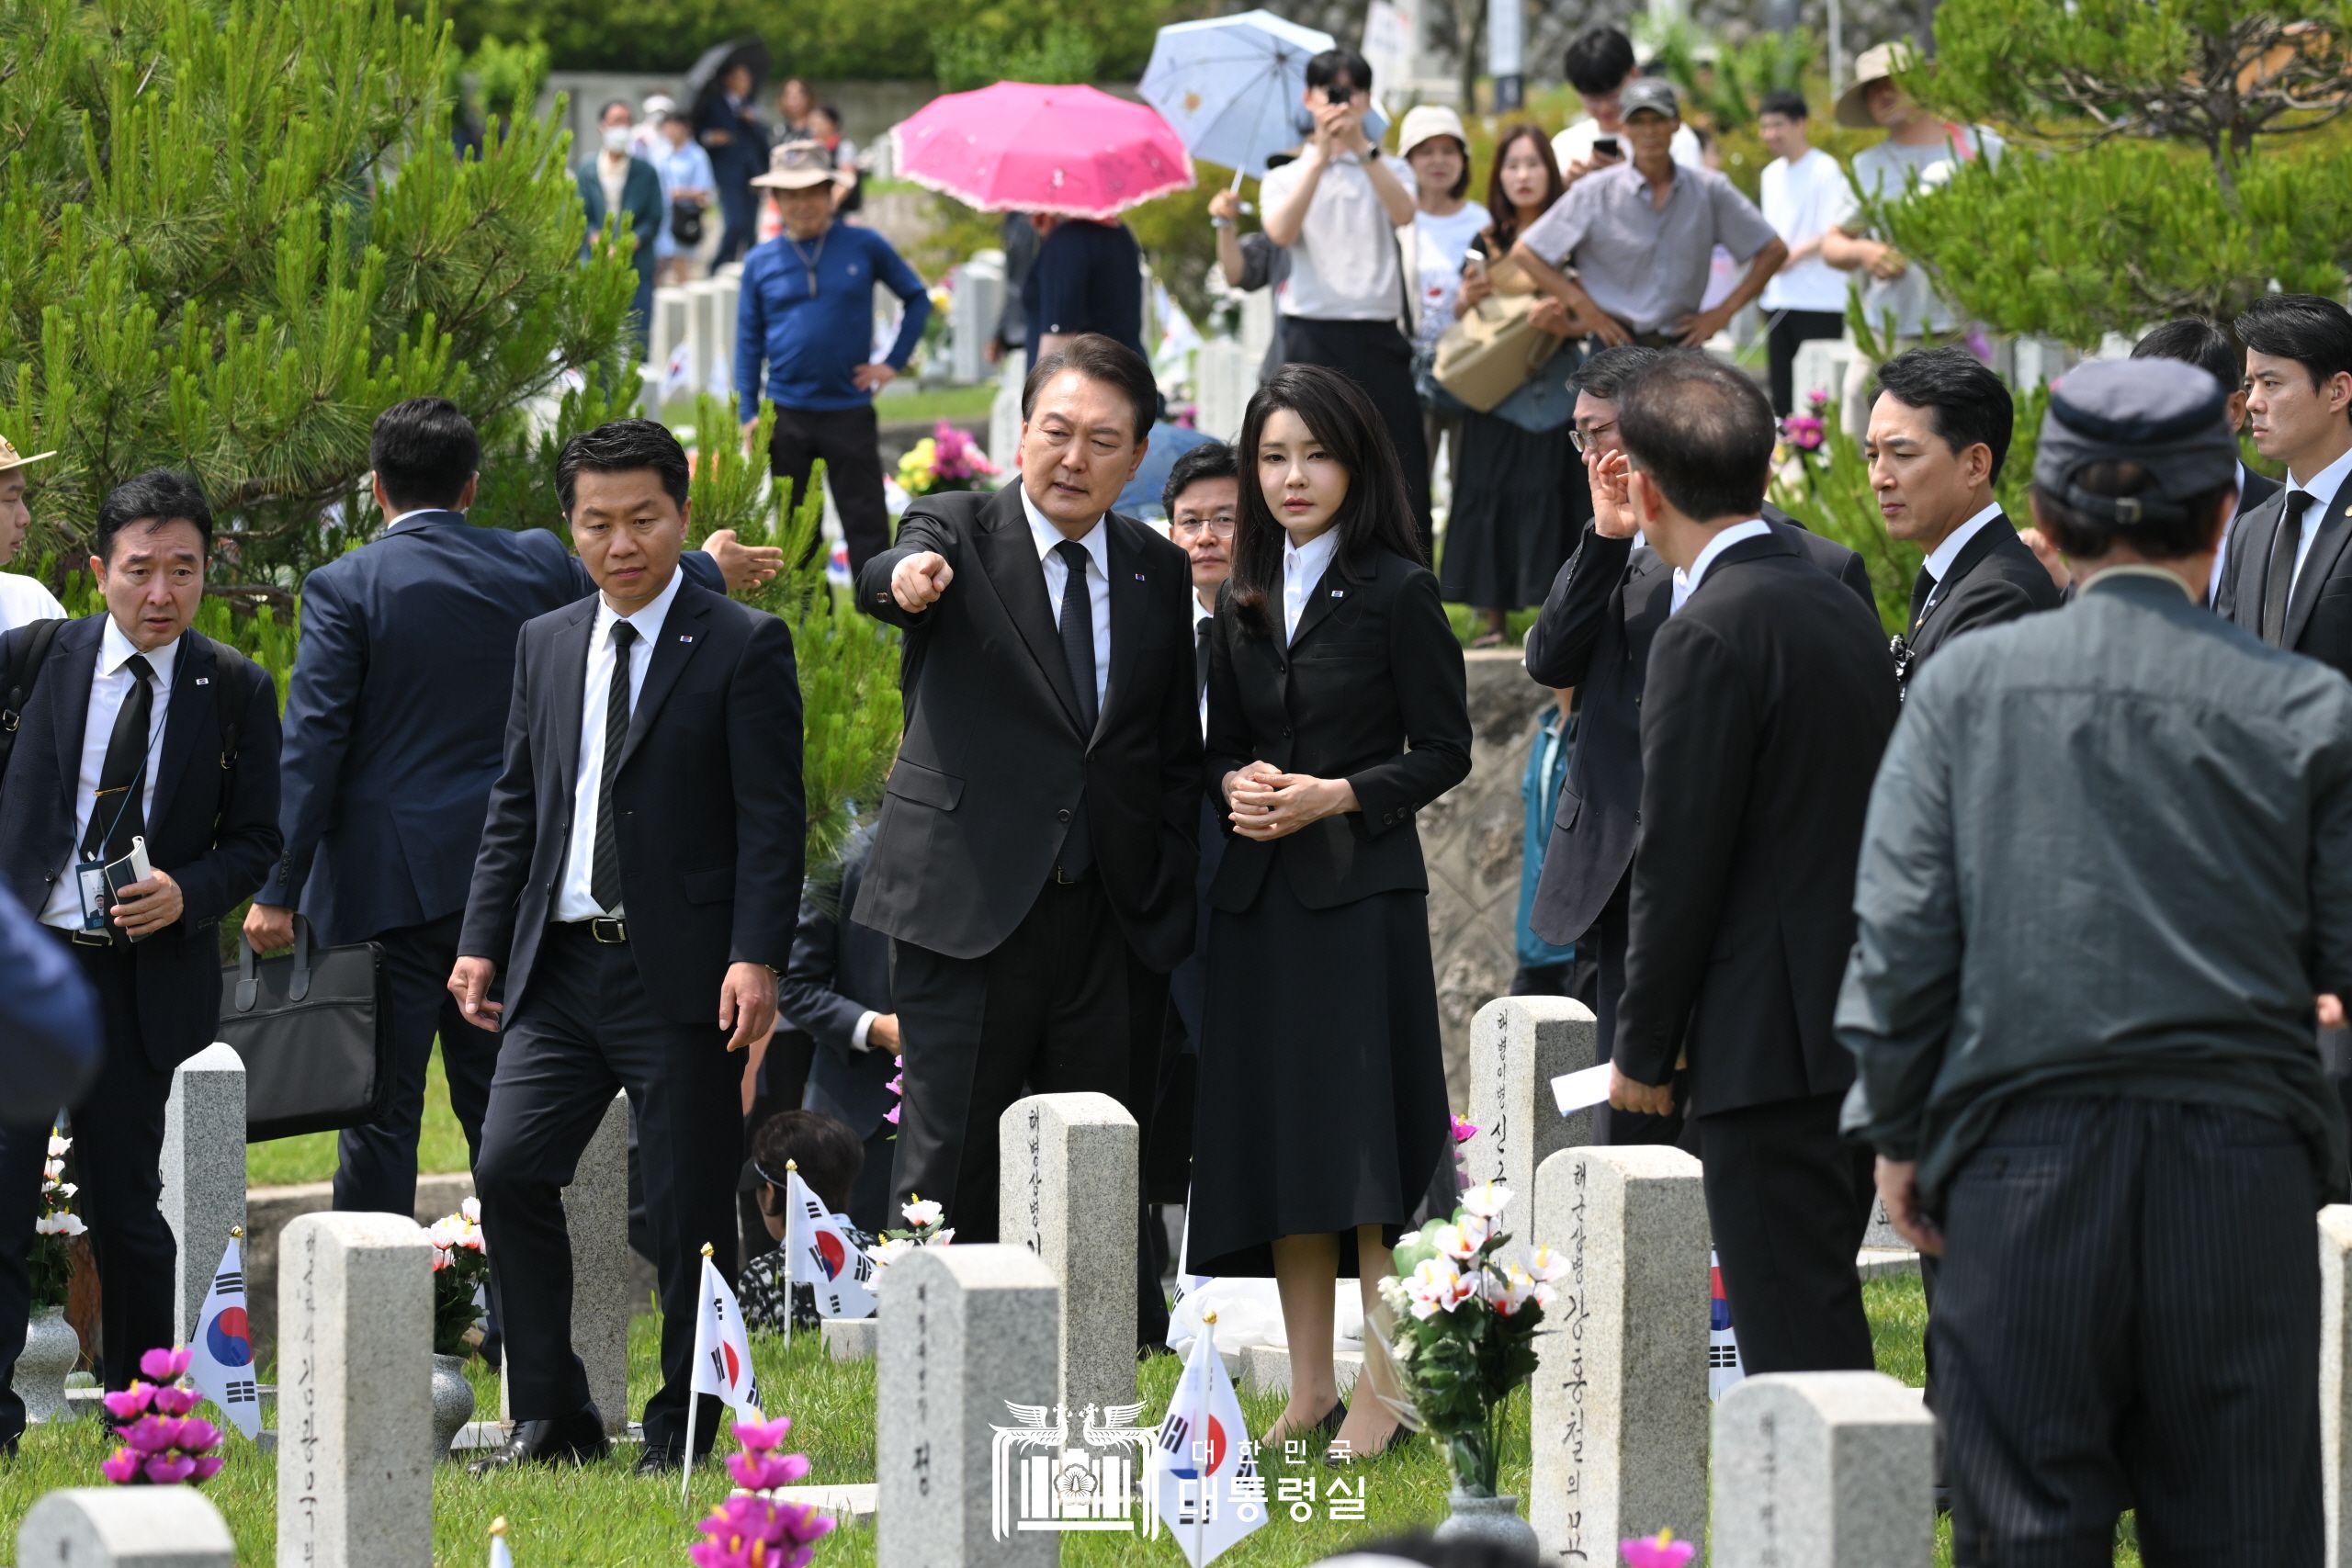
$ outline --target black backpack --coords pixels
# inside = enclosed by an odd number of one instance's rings
[[[44,618],[24,628],[25,636],[15,643],[6,673],[6,703],[0,705],[0,776],[4,778],[25,708],[28,705],[62,621]],[[220,732],[220,767],[225,771],[233,767],[237,758],[240,726],[228,703],[216,699],[215,706]]]

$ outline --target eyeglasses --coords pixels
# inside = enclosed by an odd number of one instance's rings
[[[1576,450],[1584,453],[1595,450],[1598,442],[1617,428],[1615,422],[1586,429],[1572,427],[1570,433],[1571,439]]]
[[[1196,535],[1205,533],[1217,538],[1229,539],[1234,536],[1237,525],[1235,517],[1228,514],[1216,514],[1205,519],[1194,521],[1178,521],[1171,524],[1170,531]]]

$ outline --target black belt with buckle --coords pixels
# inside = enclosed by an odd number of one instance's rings
[[[618,918],[594,918],[582,923],[591,938],[600,944],[625,944],[629,941],[626,922]]]

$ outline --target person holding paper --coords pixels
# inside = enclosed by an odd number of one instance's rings
[[[107,1386],[127,1388],[143,1351],[174,1344],[175,1239],[158,1210],[166,1102],[175,1068],[213,1041],[221,998],[218,922],[257,889],[278,851],[279,717],[273,681],[259,666],[190,628],[203,589],[214,520],[202,490],[186,475],[157,469],[125,482],[100,503],[91,567],[107,610],[58,626],[37,670],[28,671],[31,641],[48,622],[0,636],[0,664],[6,684],[31,686],[0,782],[0,875],[96,992],[105,1054],[96,1079],[70,1104],[81,1213],[89,1221],[104,1292],[101,1336]],[[28,1265],[52,1106],[25,1108],[40,1124],[0,1126],[0,1448],[13,1449],[27,1415],[8,1383],[25,1337],[31,1293]]]
[[[1871,1368],[1872,1346],[1854,1265],[1871,1205],[1868,1154],[1839,1142],[1838,1111],[1854,1069],[1831,1032],[1831,1015],[1853,930],[1853,872],[1871,783],[1900,705],[1878,618],[1759,516],[1776,425],[1764,392],[1746,375],[1699,355],[1670,355],[1631,387],[1616,411],[1626,459],[1607,477],[1611,506],[1628,506],[1652,547],[1688,583],[1688,596],[1652,640],[1642,705],[1642,833],[1634,856],[1624,986],[1616,1009],[1611,1106],[1655,1115],[1676,1108],[1678,1065],[1688,1058],[1688,1118],[1698,1136],[1710,1220],[1744,1359],[1750,1373]]]
[[[1228,841],[1214,884],[1193,1165],[1189,1269],[1204,1274],[1275,1276],[1294,1367],[1290,1403],[1264,1440],[1336,1436],[1359,1458],[1383,1451],[1397,1429],[1394,1412],[1374,1396],[1340,1405],[1331,1356],[1335,1280],[1355,1275],[1372,1322],[1392,1248],[1451,1145],[1428,918],[1428,878],[1415,817],[1471,771],[1464,656],[1419,550],[1408,486],[1372,401],[1340,372],[1295,364],[1280,369],[1250,400],[1242,429],[1240,507],[1228,576],[1211,632],[1206,778]],[[1396,1396],[1385,1361],[1374,1356],[1358,1390]]]

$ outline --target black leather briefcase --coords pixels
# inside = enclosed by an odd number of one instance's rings
[[[382,949],[374,943],[313,949],[308,922],[297,915],[293,953],[260,960],[241,932],[237,964],[224,967],[219,1037],[237,1051],[246,1068],[247,1138],[254,1142],[366,1124],[379,1119],[387,1109],[393,1087]]]

